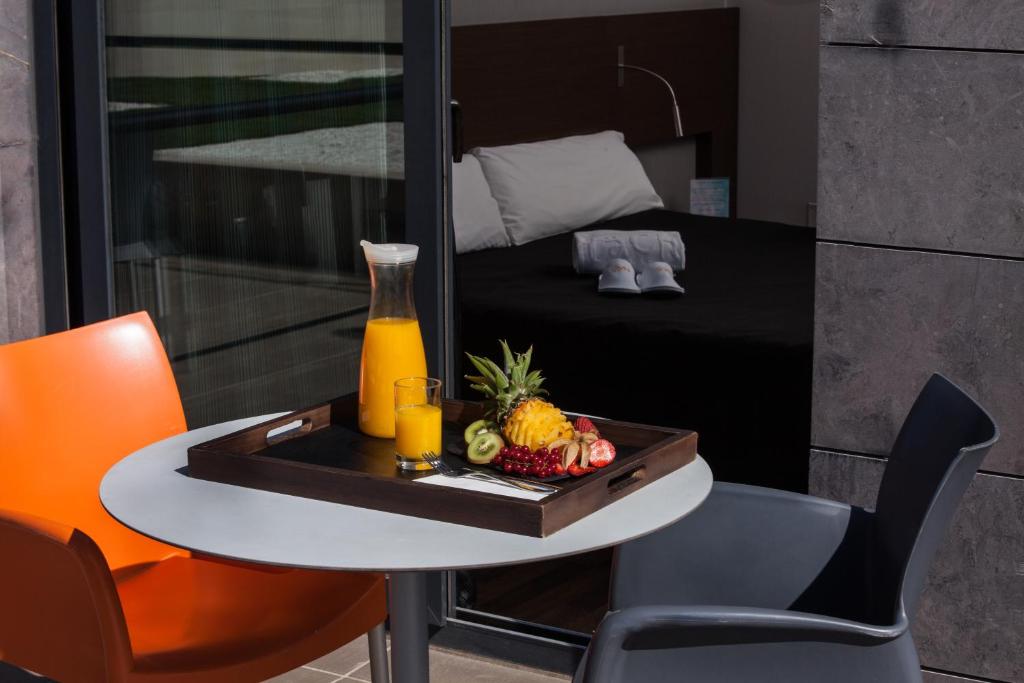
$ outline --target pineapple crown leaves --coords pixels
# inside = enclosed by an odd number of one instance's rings
[[[500,367],[489,359],[467,353],[466,356],[480,374],[466,376],[472,387],[493,402],[492,411],[500,417],[506,415],[521,402],[533,397],[548,394],[541,386],[544,380],[539,370],[528,371],[532,358],[532,346],[524,353],[513,353],[505,341],[500,341],[504,367]]]

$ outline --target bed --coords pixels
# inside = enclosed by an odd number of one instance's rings
[[[596,276],[576,275],[571,264],[571,232],[524,245],[462,254],[456,260],[456,282],[460,313],[459,332],[465,352],[496,354],[496,339],[505,338],[515,347],[535,346],[535,364],[550,370],[548,386],[555,401],[569,410],[624,420],[690,428],[699,431],[701,453],[711,464],[717,479],[797,490],[806,490],[809,429],[815,237],[814,229],[762,222],[713,218],[653,209],[586,228],[679,230],[686,246],[687,266],[678,279],[687,292],[678,298],[616,297],[596,293]]]

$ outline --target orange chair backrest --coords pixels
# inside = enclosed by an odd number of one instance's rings
[[[99,545],[112,569],[142,562],[155,561],[179,552],[125,528],[105,511],[98,497],[99,483],[108,469],[123,457],[148,444],[184,431],[186,426],[174,376],[154,326],[146,313],[138,313],[60,333],[0,347],[0,508],[33,514],[79,528]]]

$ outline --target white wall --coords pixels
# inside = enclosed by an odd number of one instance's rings
[[[586,16],[683,10],[734,6],[740,8],[739,137],[738,172],[738,216],[803,225],[806,221],[807,203],[815,201],[817,169],[818,0],[453,0],[453,26]],[[677,202],[688,195],[688,187],[673,193]],[[663,151],[658,158],[659,170],[669,166]],[[680,158],[679,168],[690,167],[692,158]],[[679,154],[690,154],[688,149],[680,147]]]
[[[730,6],[740,7],[740,50],[738,156],[738,217],[806,225],[807,203],[816,201],[817,173],[818,28],[819,12],[818,0],[730,0]]]
[[[688,213],[690,204],[690,187],[689,180],[696,176],[696,146],[692,139],[680,139],[661,144],[639,147],[635,152],[655,190],[662,199],[666,209]]]

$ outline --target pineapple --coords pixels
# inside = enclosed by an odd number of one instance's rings
[[[528,371],[532,355],[532,346],[526,353],[513,355],[507,343],[502,340],[501,345],[504,358],[504,369],[490,360],[467,354],[470,361],[481,374],[466,377],[472,384],[472,388],[487,396],[489,405],[489,414],[499,425],[507,441],[517,445],[523,445],[534,451],[555,441],[574,437],[574,430],[571,424],[557,407],[539,397],[549,393],[540,387],[544,381],[539,370]]]

